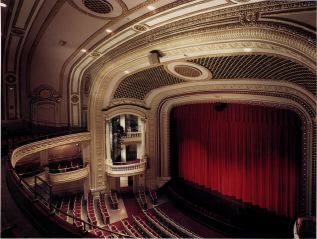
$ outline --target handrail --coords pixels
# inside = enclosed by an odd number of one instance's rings
[[[50,210],[49,211],[49,212],[57,216],[56,211],[61,213],[73,219],[73,224],[75,220],[82,222],[84,225],[84,232],[87,232],[86,227],[87,225],[91,227],[117,235],[122,237],[129,238],[133,238],[132,236],[109,230],[90,223],[65,212],[61,210],[57,207],[52,204],[51,199],[49,203],[46,200],[41,194],[37,194],[36,189],[36,183],[33,189],[31,185],[30,185],[22,178],[17,175],[14,171],[13,169],[9,170],[16,176],[15,179],[20,181],[20,184],[29,191],[34,194],[34,199],[33,203],[37,202],[41,202],[44,207]],[[53,187],[45,181],[39,177],[35,176],[35,181],[38,180],[42,181],[46,184],[50,186],[50,190]],[[35,200],[39,197],[42,200]]]

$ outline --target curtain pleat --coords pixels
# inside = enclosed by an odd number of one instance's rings
[[[225,195],[234,197],[261,207],[292,218],[296,218],[298,209],[301,149],[301,122],[298,116],[290,110],[251,105],[235,104],[230,104],[222,111],[216,111],[211,103],[180,106],[172,111],[177,142],[172,142],[172,146],[177,150],[179,173],[180,177],[204,187],[217,191]]]

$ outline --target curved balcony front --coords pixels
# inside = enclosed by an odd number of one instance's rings
[[[61,183],[65,183],[82,179],[88,177],[89,173],[89,167],[88,163],[85,167],[78,169],[70,171],[65,172],[53,173],[48,173],[48,179],[51,185],[53,185]]]
[[[142,133],[140,132],[125,132],[125,133],[122,137],[122,143],[124,144],[141,143],[142,139]]]
[[[145,172],[146,168],[146,160],[143,160],[138,163],[129,164],[119,165],[114,165],[110,162],[107,162],[106,165],[106,173],[108,176],[115,177],[120,177],[137,175]]]

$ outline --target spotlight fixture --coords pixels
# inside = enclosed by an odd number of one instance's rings
[[[148,9],[152,11],[155,10],[155,7],[151,5],[150,5],[146,7],[148,8]]]
[[[129,74],[131,72],[127,70],[124,71],[125,74]]]
[[[213,107],[215,111],[220,112],[224,111],[227,107],[227,103],[217,102],[213,104]]]
[[[112,33],[112,30],[110,29],[106,29],[107,34],[108,33]]]
[[[85,49],[81,49],[81,53],[82,52],[84,53],[88,51]]]

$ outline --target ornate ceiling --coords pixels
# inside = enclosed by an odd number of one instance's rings
[[[153,90],[176,84],[183,84],[187,80],[168,71],[165,66],[170,62],[176,60],[194,63],[206,68],[213,77],[208,81],[232,79],[237,80],[255,78],[262,81],[267,79],[294,83],[316,96],[315,62],[306,57],[316,45],[316,1],[223,0],[81,0],[3,0],[7,7],[1,7],[2,29],[2,89],[3,109],[2,120],[9,120],[23,118],[28,119],[33,117],[30,106],[38,101],[43,102],[52,100],[56,106],[54,119],[60,124],[69,124],[80,125],[82,112],[87,111],[89,99],[97,93],[91,90],[94,84],[101,85],[98,89],[106,97],[110,98],[107,104],[113,99],[128,98],[142,101]],[[282,32],[287,35],[288,40],[296,42],[300,38],[307,46],[296,53],[286,49],[284,53],[276,52],[278,47],[283,48],[282,44],[270,49],[265,49],[259,44],[266,45],[265,40],[255,43],[252,37],[243,40],[239,50],[232,51],[230,43],[233,36],[231,32],[247,29],[254,32],[254,39],[259,37],[257,31],[271,31],[273,35]],[[163,49],[160,63],[153,65],[149,61],[134,65],[142,57],[140,49],[144,52]],[[189,49],[193,45],[188,38],[195,38],[213,43],[213,50],[207,46],[200,45],[200,54],[195,55]],[[174,70],[190,75],[201,74],[193,69],[179,67]],[[127,56],[135,56],[135,60],[124,61]],[[245,52],[245,47],[250,47],[252,52]],[[44,91],[46,97],[37,97]],[[226,34],[227,39],[217,37]],[[99,82],[103,77],[106,83]],[[107,74],[112,76],[108,82]],[[221,48],[217,49],[217,44],[221,44]]]
[[[206,68],[211,72],[213,76],[211,80],[216,81],[231,79],[239,80],[244,79],[269,80],[288,81],[299,85],[316,95],[316,73],[309,69],[291,60],[271,55],[262,55],[246,54],[246,55],[211,57],[200,58],[189,60],[189,61],[200,65]],[[184,82],[184,80],[178,78],[165,71],[163,66],[156,66],[131,75],[125,78],[120,83],[114,94],[114,98],[134,98],[143,100],[150,91],[160,87]],[[177,64],[182,65],[182,63]]]

